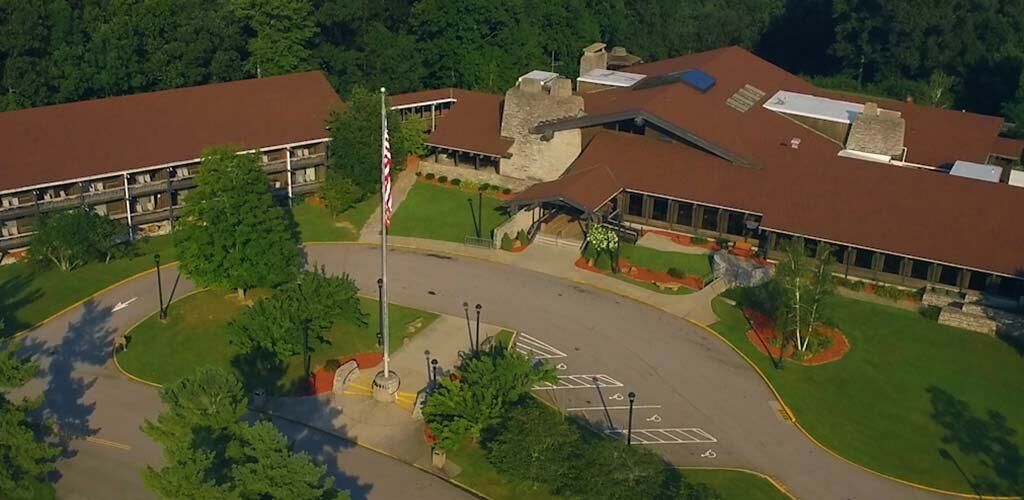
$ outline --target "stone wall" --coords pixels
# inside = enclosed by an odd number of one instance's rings
[[[540,207],[530,209],[524,209],[511,216],[507,221],[495,228],[493,236],[493,240],[495,248],[500,248],[501,241],[504,234],[509,234],[510,237],[514,239],[520,230],[528,231],[535,220],[539,220],[542,216]]]
[[[996,321],[985,316],[977,314],[973,314],[951,307],[944,307],[940,312],[938,319],[938,323],[950,326],[961,328],[994,336],[999,325]]]
[[[446,175],[449,179],[458,178],[464,181],[478,183],[484,183],[495,184],[511,188],[514,191],[520,191],[533,184],[534,182],[529,181],[497,174],[492,168],[482,168],[478,170],[471,167],[456,166],[440,164],[424,159],[419,162],[419,171],[425,175],[432,172],[436,176]]]
[[[547,181],[558,178],[579,155],[582,147],[582,137],[579,129],[559,131],[546,138],[539,134],[534,134],[529,131],[541,121],[577,117],[583,114],[584,105],[582,97],[571,95],[571,83],[564,79],[555,79],[545,88],[536,80],[525,78],[519,84],[508,91],[505,96],[501,132],[502,136],[515,139],[510,151],[511,158],[501,159],[500,170],[504,175],[536,182]]]

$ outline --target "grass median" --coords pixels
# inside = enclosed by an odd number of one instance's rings
[[[712,305],[721,320],[712,327],[758,365],[797,416],[798,423],[824,445],[848,459],[876,471],[918,484],[967,494],[1018,495],[1024,491],[1024,399],[1020,395],[1019,384],[1009,382],[1024,380],[1024,357],[1000,339],[937,324],[915,312],[834,296],[829,302],[829,317],[850,341],[852,350],[838,362],[812,367],[787,363],[779,370],[746,339],[747,323],[740,310],[717,297]]]
[[[235,296],[233,291],[210,289],[195,293],[173,303],[169,308],[167,321],[162,323],[154,313],[130,331],[131,339],[127,350],[118,354],[118,362],[124,370],[142,379],[160,384],[173,382],[200,366],[213,366],[232,369],[232,361],[236,353],[229,343],[226,332],[229,323],[243,312],[245,307]],[[315,369],[329,359],[376,350],[377,346],[376,334],[379,315],[378,301],[360,297],[362,310],[367,314],[367,324],[361,325],[339,320],[326,335],[330,343],[313,353],[311,366]],[[423,330],[437,318],[437,314],[392,304],[389,308],[392,346],[400,346],[405,338]],[[291,387],[302,378],[302,356],[293,356],[287,360],[286,370],[279,385]],[[263,291],[252,291],[247,300],[257,300],[268,293]]]
[[[61,271],[55,268],[36,269],[25,261],[0,267],[0,318],[4,318],[4,324],[0,331],[0,338],[6,337],[39,324],[51,316],[109,286],[137,274],[154,268],[153,254],[159,253],[164,264],[176,260],[176,254],[171,236],[158,236],[138,240],[131,257],[118,258],[106,263],[91,263],[70,271]]]

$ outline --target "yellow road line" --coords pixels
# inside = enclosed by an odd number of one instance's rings
[[[92,437],[86,437],[86,441],[94,443],[124,450],[130,450],[131,446],[120,443],[100,438]]]

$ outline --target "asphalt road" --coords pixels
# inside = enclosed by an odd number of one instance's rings
[[[634,429],[652,429],[644,433],[634,433],[635,442],[665,442],[650,445],[676,465],[728,466],[754,469],[777,478],[799,499],[929,499],[935,495],[878,477],[849,464],[820,449],[777,413],[771,392],[751,368],[727,346],[702,329],[648,306],[546,275],[477,260],[403,250],[389,252],[389,296],[395,303],[461,316],[463,301],[483,304],[483,321],[523,330],[566,356],[551,359],[567,381],[559,386],[585,386],[542,391],[557,404],[587,417],[597,426],[614,431],[625,426],[624,393],[637,392]],[[159,413],[160,403],[154,389],[123,379],[112,366],[108,357],[114,337],[157,309],[155,276],[147,275],[118,287],[44,325],[26,337],[26,350],[39,355],[45,370],[26,390],[44,392],[46,410],[69,435],[91,438],[72,442],[72,455],[59,463],[58,493],[64,498],[103,499],[146,497],[137,469],[143,464],[159,464],[160,450],[138,430],[143,420]],[[280,426],[299,446],[330,465],[343,487],[356,487],[354,498],[397,498],[407,493],[418,498],[458,498],[463,492],[418,470],[337,440],[286,425]],[[352,275],[363,291],[374,292],[379,271],[379,248],[359,244],[308,247],[308,262]],[[120,311],[111,311],[115,303],[138,298]],[[188,292],[190,285],[182,280],[175,296]]]

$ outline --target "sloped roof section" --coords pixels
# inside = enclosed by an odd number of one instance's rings
[[[496,157],[506,156],[513,142],[510,138],[502,137],[500,132],[503,100],[502,96],[491,94],[454,88],[446,88],[390,96],[390,106],[394,107],[454,99],[454,103],[451,108],[437,123],[435,129],[424,142],[428,145]]]
[[[0,191],[18,189],[67,180],[78,179],[199,158],[204,148],[220,145],[234,145],[244,150],[282,145],[327,138],[326,121],[332,109],[340,109],[342,102],[321,72],[306,72],[267,78],[246,80],[87,101],[0,113],[0,145],[5,153],[0,160]]]

